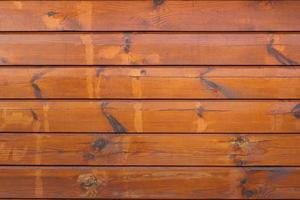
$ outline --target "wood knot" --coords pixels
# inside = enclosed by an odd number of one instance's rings
[[[292,110],[292,112],[295,118],[296,117],[298,119],[300,119],[300,104],[297,104]]]
[[[94,174],[81,174],[80,176],[79,174],[77,181],[80,185],[81,189],[85,192],[85,196],[90,197],[94,197],[96,196],[98,192],[98,188],[100,184],[100,182]]]
[[[127,129],[112,115],[107,111],[106,111],[108,104],[108,102],[105,102],[105,101],[101,103],[101,109],[103,114],[111,126],[113,130],[113,132],[120,134],[122,133],[126,133],[127,131]]]
[[[196,108],[197,116],[201,118],[205,117],[203,116],[205,111],[206,111],[204,107],[200,106]]]
[[[126,33],[125,35],[124,33],[124,42],[123,49],[126,54],[128,54],[130,52],[131,46],[131,37],[130,33]]]
[[[107,141],[106,140],[102,138],[98,138],[97,140],[92,143],[93,150],[94,149],[98,151],[101,150],[105,148],[107,144]]]
[[[247,137],[245,136],[238,135],[233,141],[233,145],[235,149],[240,149],[242,145],[247,144],[249,141]]]
[[[153,0],[153,7],[156,8],[160,7],[163,3],[164,5],[165,0]]]
[[[7,64],[8,63],[7,59],[3,58],[0,58],[0,64]]]
[[[54,11],[49,11],[48,13],[47,11],[47,16],[50,17],[57,15],[58,13]]]
[[[242,190],[241,191],[242,196],[246,198],[250,198],[256,195],[257,193],[257,191],[255,190],[248,189],[246,185],[247,185],[248,180],[249,179],[245,178],[240,181],[240,185]]]
[[[141,77],[142,76],[146,76],[147,75],[147,71],[144,69],[143,68],[140,72]]]
[[[237,166],[245,166],[247,163],[247,161],[240,158],[239,159],[239,155],[235,154],[231,154],[230,157],[233,161],[236,167]]]

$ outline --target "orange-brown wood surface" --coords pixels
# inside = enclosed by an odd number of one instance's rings
[[[300,128],[300,101],[132,101],[122,101],[0,101],[0,131],[17,132],[114,132],[118,133],[135,132],[169,132],[173,133],[180,132],[207,132],[211,133],[216,132],[236,133],[253,132],[289,132],[294,133],[299,132]]]
[[[141,198],[154,199],[168,199],[172,198],[177,199],[237,199],[246,198],[269,199],[298,199],[300,192],[300,168],[296,167],[285,167],[281,168],[275,167],[255,167],[251,168],[227,167],[175,167],[171,168],[165,167],[101,167],[97,168],[83,167],[62,167],[58,168],[54,167],[0,167],[0,183],[1,181],[0,194],[0,198],[19,198],[25,196],[29,198],[92,198],[137,199]]]
[[[0,34],[0,65],[86,65],[148,65],[170,65],[174,64],[179,65],[297,65],[300,61],[300,35],[295,33],[209,33],[8,33],[4,34]]]
[[[133,166],[145,166],[149,165],[154,166],[221,166],[256,166],[260,165],[267,166],[291,166],[300,165],[300,134],[160,134],[156,135],[152,134],[122,134],[57,134],[53,133],[49,134],[37,134],[33,133],[27,134],[12,134],[2,133],[0,139],[0,164],[9,165],[83,165]]]
[[[46,0],[0,1],[0,199],[232,199],[300,199],[300,1],[296,0],[138,0]]]
[[[133,1],[129,0],[109,1],[103,1],[13,1],[0,1],[0,31],[50,31],[54,30],[85,31],[142,31],[146,30],[153,31],[239,31],[300,31],[300,2],[298,1],[233,1],[201,1],[193,0],[189,1],[171,0],[147,0]]]
[[[160,99],[170,99],[174,98],[183,99],[195,98],[202,99],[261,99],[265,98],[282,99],[286,98],[295,99],[300,98],[300,68],[298,67],[246,67],[242,66],[226,67],[196,67],[177,66],[169,67],[165,66],[149,67],[99,67],[61,67],[4,67],[0,68],[0,98],[36,98],[40,99],[47,98],[65,98],[69,99],[76,98],[103,98],[124,99],[128,98],[141,99],[153,98]]]

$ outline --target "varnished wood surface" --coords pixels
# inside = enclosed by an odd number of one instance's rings
[[[299,1],[234,1],[198,1],[194,0],[190,1],[158,0],[134,1],[114,1],[48,1],[44,2],[38,1],[0,1],[0,31],[61,31],[65,30],[78,31],[146,31],[144,30],[153,31],[300,31],[300,5]]]
[[[230,133],[241,133],[272,132],[276,133],[285,132],[296,133],[300,131],[299,109],[300,101],[194,101],[153,101],[132,101],[128,100],[120,101],[114,101],[0,101],[0,131],[5,132],[114,132],[118,133],[135,132],[193,132],[200,133],[204,132],[209,133],[219,132]]]
[[[40,99],[63,98],[69,99],[76,98],[87,98],[91,99],[96,98],[129,99],[145,99],[149,98],[164,99],[188,99],[192,98],[205,99],[262,99],[264,98],[283,99],[287,98],[294,99],[300,98],[300,67],[262,67],[246,66],[220,67],[216,66],[206,67],[167,66],[143,67],[126,67],[122,66],[108,67],[88,67],[84,66],[78,67],[74,66],[70,67],[61,67],[4,67],[0,68],[0,98],[4,99],[11,98],[36,98]]]
[[[124,198],[133,199],[145,198],[152,199],[168,199],[172,198],[177,199],[236,199],[247,198],[270,199],[297,199],[300,194],[300,168],[296,167],[271,167],[267,168],[263,167],[243,168],[233,167],[196,167],[182,168],[177,167],[173,168],[163,167],[117,167],[113,168],[107,167],[96,168],[86,167],[59,167],[0,167],[0,197],[3,198],[67,198],[109,198],[120,199]]]
[[[122,135],[110,134],[57,134],[53,133],[49,134],[36,134],[32,133],[28,134],[12,134],[2,133],[0,137],[0,165],[83,165],[132,166],[161,166],[240,166],[300,166],[300,134],[157,134],[146,134],[142,135],[136,134],[126,134]]]
[[[163,33],[12,33],[0,34],[0,65],[106,65],[298,65],[300,62],[300,35],[296,33],[205,33],[168,33]]]
[[[59,1],[50,0],[46,1],[0,1],[0,199],[211,199],[300,199],[300,193],[300,1],[282,0],[275,1],[231,0],[226,1],[206,0],[139,0]]]

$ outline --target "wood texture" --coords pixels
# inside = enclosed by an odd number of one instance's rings
[[[120,199],[124,198],[133,199],[144,198],[151,199],[155,198],[162,199],[168,199],[172,198],[177,199],[221,199],[257,198],[260,199],[297,199],[300,194],[300,168],[296,167],[290,168],[287,167],[283,168],[274,167],[266,168],[262,167],[248,168],[215,167],[181,168],[176,167],[174,168],[159,167],[155,168],[143,167],[88,168],[60,167],[61,168],[49,167],[0,167],[0,197],[3,198],[76,198],[80,197],[85,198],[111,198]]]
[[[116,33],[30,33],[26,34],[22,33],[8,33],[0,35],[0,64],[5,65],[113,65],[202,65],[298,65],[300,61],[300,35],[296,33],[283,34],[267,33],[227,33],[225,34],[219,33]]]
[[[108,1],[48,1],[44,2],[36,1],[0,1],[0,31],[50,31],[54,30],[89,31],[142,31],[146,30],[151,31],[300,31],[300,1],[294,1],[198,1],[194,0],[190,1],[159,0],[135,1]]]
[[[63,98],[71,99],[74,98],[101,98],[124,99],[128,98],[133,99],[145,99],[149,98],[164,99],[188,99],[193,98],[204,99],[261,99],[265,98],[272,99],[283,99],[287,98],[294,99],[300,98],[300,67],[289,68],[285,67],[211,67],[168,67],[164,66],[152,67],[76,67],[72,67],[4,67],[0,68],[0,98],[4,99],[9,98],[36,98],[40,99]]]
[[[211,133],[215,132],[238,133],[272,132],[276,133],[285,132],[296,133],[300,131],[299,109],[300,101],[0,101],[0,131],[5,132],[103,132],[113,132],[117,133],[134,132],[204,132]]]
[[[2,133],[0,137],[0,165],[88,165],[129,166],[127,165],[142,166],[159,166],[161,165],[168,166],[256,166],[260,165],[267,166],[296,166],[300,165],[300,134],[193,134],[160,134],[156,135],[146,134],[142,135],[134,134],[117,135],[113,134],[36,134],[12,134]]]

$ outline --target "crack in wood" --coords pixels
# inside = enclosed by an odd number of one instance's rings
[[[110,124],[113,129],[114,132],[117,133],[126,133],[127,131],[127,129],[113,116],[108,112],[107,113],[106,108],[108,104],[108,102],[103,102],[101,105],[101,110],[103,114],[106,118]]]
[[[278,62],[284,65],[297,65],[299,64],[295,61],[289,58],[273,47],[274,41],[274,39],[272,39],[267,45],[267,49],[269,54],[273,56]]]

